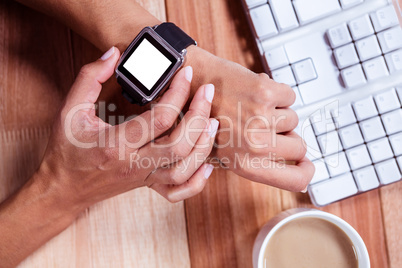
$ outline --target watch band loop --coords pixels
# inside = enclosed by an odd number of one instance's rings
[[[165,40],[177,51],[180,53],[189,46],[192,45],[197,45],[196,41],[194,40],[189,36],[182,30],[173,23],[163,23],[156,27],[155,32],[157,33]]]

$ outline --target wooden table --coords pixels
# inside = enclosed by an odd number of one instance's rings
[[[21,267],[191,267],[197,268],[251,267],[251,251],[255,237],[262,225],[279,212],[293,207],[312,207],[308,197],[302,194],[295,194],[251,182],[223,170],[216,170],[203,193],[185,202],[173,205],[147,189],[139,189],[100,203],[88,209],[68,229],[41,248],[22,263]],[[26,181],[39,164],[48,138],[52,119],[81,66],[99,57],[101,53],[86,41],[52,19],[31,10],[9,0],[2,0],[0,6],[0,107],[0,201],[4,199]],[[205,0],[201,1],[179,0],[142,0],[143,4],[157,17],[175,22],[184,29],[199,42],[200,46],[219,56],[239,63],[257,72],[262,71],[257,52],[253,47],[247,23],[239,0]],[[322,209],[344,218],[360,233],[367,245],[373,268],[402,267],[402,183],[397,183],[329,206]],[[108,82],[102,94],[102,99],[113,100],[121,110],[128,109],[112,82]]]

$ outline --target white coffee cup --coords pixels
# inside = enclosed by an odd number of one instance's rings
[[[357,259],[358,257],[359,268],[370,268],[370,261],[367,249],[362,239],[355,229],[345,221],[335,215],[315,209],[303,209],[291,209],[283,212],[274,217],[266,224],[262,228],[256,238],[253,249],[253,268],[264,268],[264,252],[271,238],[276,232],[281,227],[288,222],[305,217],[313,217],[329,221],[339,227],[351,240],[355,248]]]

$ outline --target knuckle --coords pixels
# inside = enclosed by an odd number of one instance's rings
[[[173,203],[177,203],[181,201],[183,201],[177,197],[177,195],[170,193],[168,193],[166,197],[166,198],[169,202],[175,204]]]
[[[168,178],[169,184],[177,185],[181,184],[183,176],[184,175],[180,172],[181,171],[175,168],[173,168],[168,172],[169,180]]]
[[[305,157],[305,156],[307,152],[307,150],[306,145],[305,147],[301,138],[299,139],[300,143],[296,147],[294,151],[295,156],[294,157],[295,160],[300,160]]]
[[[295,181],[293,185],[291,190],[295,192],[300,192],[304,190],[308,187],[310,181],[307,177],[302,174],[299,174],[295,179]]]
[[[200,193],[201,193],[204,188],[205,183],[204,185],[203,181],[199,180],[195,183],[195,184],[192,191],[192,196],[196,195]]]
[[[299,118],[297,114],[294,110],[290,110],[291,112],[291,113],[288,120],[289,120],[289,126],[291,130],[293,130],[298,126],[299,122]]]
[[[182,96],[187,99],[189,97],[190,91],[190,86],[183,83],[177,83],[174,87],[177,93]]]
[[[202,108],[195,110],[189,110],[188,112],[190,116],[195,118],[196,119],[200,119],[204,120],[204,119],[209,117],[209,108],[208,110],[205,104]]]
[[[268,74],[266,73],[259,73],[258,76],[259,79],[264,82],[270,81],[272,80]]]
[[[104,151],[104,156],[106,161],[112,161],[118,159],[118,151],[113,148],[106,148]]]
[[[170,148],[170,152],[173,158],[177,158],[180,159],[185,158],[190,152],[192,150],[188,148],[190,147],[182,144],[178,144],[171,147]]]
[[[85,65],[80,69],[79,76],[86,77],[92,77],[94,75],[94,71],[91,64],[87,64]]]
[[[294,104],[296,100],[296,94],[294,90],[288,85],[286,85],[287,87],[287,89],[290,93],[289,92],[292,104]]]
[[[167,130],[173,126],[175,120],[174,120],[172,116],[168,115],[168,113],[160,113],[162,114],[158,114],[154,119],[154,126],[157,131],[159,131],[163,132]]]

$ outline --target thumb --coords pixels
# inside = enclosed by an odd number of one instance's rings
[[[102,83],[104,83],[113,75],[116,64],[120,56],[120,52],[116,47],[112,47],[98,60],[92,63],[86,65],[82,67],[71,89],[66,102],[67,106],[72,106],[83,103],[95,103],[98,98],[102,88]]]

